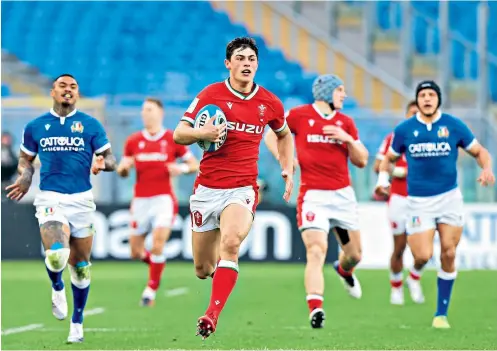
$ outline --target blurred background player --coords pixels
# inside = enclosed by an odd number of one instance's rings
[[[408,207],[407,200],[407,165],[404,153],[396,162],[391,172],[391,185],[388,191],[388,218],[390,222],[393,236],[394,246],[390,261],[390,278],[391,290],[390,303],[396,305],[404,305],[403,276],[403,256],[407,243],[407,238],[405,233]],[[410,271],[406,281],[412,300],[416,303],[424,303],[424,297],[420,281],[420,275],[417,270],[413,267]],[[374,168],[375,172],[378,173],[380,163],[385,157],[390,147],[393,136],[391,132],[383,142],[376,157]],[[412,118],[418,111],[416,101],[413,100],[407,105],[406,118]]]
[[[432,256],[435,231],[439,232],[441,248],[441,268],[438,274],[438,289],[437,310],[431,326],[438,328],[450,328],[447,318],[447,314],[454,282],[457,276],[455,261],[456,249],[463,233],[464,218],[463,197],[459,189],[457,179],[457,169],[458,147],[462,148],[475,158],[482,170],[478,180],[482,186],[492,185],[496,181],[493,173],[491,155],[476,139],[470,129],[459,119],[440,111],[442,96],[439,86],[434,81],[423,81],[416,87],[416,100],[419,111],[416,116],[401,123],[395,129],[392,144],[385,158],[380,165],[376,191],[385,195],[389,186],[389,170],[392,163],[398,160],[401,155],[405,153],[409,171],[407,176],[408,194],[408,213],[407,228],[408,242],[415,260],[415,268],[421,275],[421,270]]]
[[[223,111],[230,125],[229,134],[221,148],[214,152],[204,152],[200,165],[200,171],[195,184],[194,194],[190,197],[190,207],[192,218],[192,231],[193,257],[197,276],[202,280],[213,275],[212,291],[210,303],[204,315],[198,319],[197,334],[204,339],[215,331],[219,316],[238,279],[238,254],[240,246],[251,228],[257,204],[257,184],[259,147],[265,126],[269,125],[276,134],[282,174],[286,184],[284,196],[285,201],[289,200],[293,185],[293,139],[285,122],[283,105],[276,96],[253,81],[258,67],[258,49],[254,39],[246,37],[233,39],[226,47],[225,65],[229,72],[229,78],[222,82],[210,85],[200,92],[191,104],[175,130],[174,139],[178,144],[189,145],[201,140],[219,142],[226,131],[227,124],[213,125],[213,118],[201,128],[193,128],[194,120],[200,109],[209,104],[215,104]],[[220,258],[214,275],[215,263]],[[247,126],[256,131],[249,132]]]
[[[97,174],[101,171],[113,171],[117,166],[104,128],[98,120],[77,110],[75,106],[79,97],[79,86],[74,77],[68,74],[63,74],[54,80],[51,95],[53,99],[53,108],[47,113],[31,121],[25,126],[20,147],[18,170],[19,176],[15,183],[5,188],[10,191],[7,195],[11,200],[19,201],[29,191],[34,171],[33,162],[37,154],[41,161],[41,173],[40,190],[34,202],[44,248],[46,269],[52,284],[52,314],[61,321],[67,317],[68,309],[62,273],[69,261],[74,307],[67,342],[72,343],[83,342],[83,312],[87,301],[90,284],[90,257],[94,234],[93,217],[96,208],[91,190],[90,173]],[[92,166],[93,154],[98,156]]]
[[[343,250],[334,266],[350,296],[360,298],[362,294],[360,283],[353,272],[354,267],[361,261],[361,247],[356,196],[350,184],[348,161],[360,168],[365,168],[368,158],[368,151],[360,141],[358,132],[353,120],[339,111],[343,106],[343,102],[346,97],[344,84],[340,78],[334,75],[323,75],[316,78],[312,87],[315,103],[292,108],[287,114],[287,123],[296,140],[297,159],[301,169],[301,181],[297,206],[297,220],[307,252],[307,262],[305,272],[305,286],[312,328],[321,328],[324,324],[325,314],[323,308],[324,286],[323,268],[327,252],[329,231],[333,230]],[[266,145],[278,160],[280,153],[276,143],[276,134],[268,132],[265,138]]]
[[[129,239],[132,259],[139,259],[148,264],[149,268],[149,279],[141,299],[141,305],[146,306],[153,305],[165,265],[164,246],[170,236],[172,224],[177,213],[178,206],[171,182],[171,177],[192,173],[198,171],[198,161],[186,146],[176,144],[173,140],[173,135],[172,131],[164,129],[163,124],[164,113],[162,101],[148,97],[143,104],[141,113],[144,129],[131,135],[126,141],[124,149],[124,156],[117,169],[117,173],[122,177],[127,177],[132,167],[136,167],[136,181],[134,191],[134,197],[131,204],[131,212],[132,220],[131,225],[132,231]],[[145,237],[151,230],[153,239],[150,252],[145,249]],[[185,163],[177,164],[176,159],[181,159]]]

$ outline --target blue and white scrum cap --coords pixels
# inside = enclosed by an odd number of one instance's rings
[[[312,90],[313,96],[315,101],[324,101],[331,104],[333,103],[333,91],[341,85],[344,85],[343,81],[337,76],[330,74],[325,75],[321,75],[316,78],[313,83]]]
[[[426,80],[419,83],[416,88],[416,93],[415,100],[418,107],[419,109],[418,99],[418,95],[420,91],[427,89],[431,89],[435,91],[437,93],[439,100],[437,108],[441,107],[442,99],[442,95],[441,90],[437,83],[431,80]]]

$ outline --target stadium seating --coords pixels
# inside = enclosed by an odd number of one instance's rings
[[[476,79],[478,75],[478,56],[476,51],[478,23],[477,18],[479,1],[454,1],[449,3],[449,27],[451,31],[450,46],[452,76],[457,79]],[[412,23],[413,27],[413,43],[416,53],[422,55],[431,55],[440,53],[440,40],[438,26],[428,23],[438,19],[439,11],[439,1],[411,1],[414,10]],[[402,25],[401,3],[392,1],[383,1],[378,3],[376,8],[377,22],[380,29],[386,31],[399,29]],[[497,40],[497,21],[489,20],[487,28],[488,48],[490,54],[494,56],[495,62],[488,67],[491,87],[491,96],[493,101],[497,101]],[[497,14],[497,2],[489,1],[489,14]],[[466,68],[469,63],[469,69]]]
[[[6,97],[11,95],[10,89],[7,85],[3,84],[1,86],[1,95],[2,97]]]

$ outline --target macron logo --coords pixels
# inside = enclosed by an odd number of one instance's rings
[[[46,124],[45,127],[46,130],[48,131],[50,129],[51,125],[50,124]]]
[[[230,102],[227,102],[227,105],[230,110],[232,109],[232,105],[234,105]]]

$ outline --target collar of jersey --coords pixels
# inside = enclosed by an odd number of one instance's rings
[[[78,109],[74,109],[72,112],[65,116],[59,116],[52,107],[50,110],[50,112],[51,114],[56,117],[60,118],[64,118],[71,117],[76,114],[77,110]]]
[[[316,105],[317,104],[313,103],[312,106],[314,109],[323,119],[330,120],[334,118],[336,114],[336,111],[333,111],[330,115],[326,115],[322,113]]]
[[[421,123],[427,125],[432,125],[438,121],[439,121],[442,115],[442,114],[441,110],[438,110],[437,115],[432,121],[431,123],[427,123],[421,119],[420,114],[418,111],[416,114],[416,119]]]
[[[164,135],[166,131],[166,129],[162,128],[159,132],[154,135],[151,135],[146,129],[142,130],[142,134],[144,137],[146,139],[150,141],[156,141],[162,138]]]
[[[254,82],[255,87],[252,92],[248,95],[246,96],[232,88],[229,82],[229,78],[225,80],[225,84],[229,91],[234,95],[239,98],[243,100],[250,100],[256,94],[259,89],[259,86]]]

